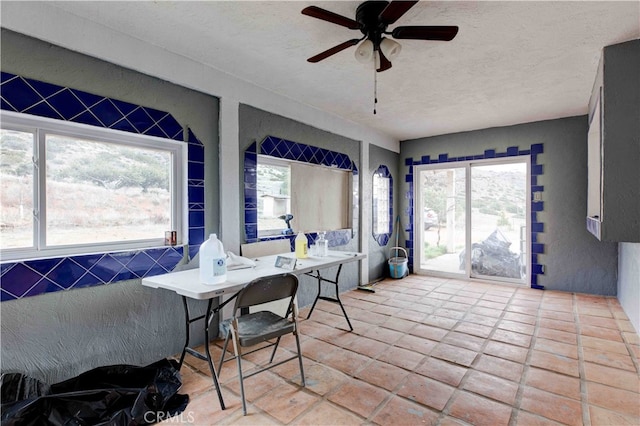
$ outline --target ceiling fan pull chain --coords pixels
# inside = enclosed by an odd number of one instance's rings
[[[378,100],[377,99],[377,72],[375,62],[374,60],[374,103],[373,114],[376,115],[377,113],[376,108]]]

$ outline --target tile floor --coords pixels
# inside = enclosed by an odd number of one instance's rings
[[[375,286],[375,293],[354,290],[341,295],[354,328],[350,333],[337,304],[319,301],[310,320],[305,319],[309,308],[301,309],[299,326],[307,387],[301,387],[297,361],[292,361],[245,380],[249,415],[242,415],[235,361],[225,363],[220,375],[227,410],[221,411],[206,363],[188,355],[182,369],[183,387],[180,392],[189,394],[190,402],[184,413],[164,422],[204,425],[356,425],[369,424],[392,425],[640,425],[640,339],[616,298],[424,277],[412,275],[401,280],[386,280]],[[251,356],[245,366],[264,361],[270,350]],[[222,341],[212,345],[212,353],[219,358]],[[296,346],[291,338],[283,342],[286,351]]]

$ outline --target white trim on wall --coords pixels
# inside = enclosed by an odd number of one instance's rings
[[[240,206],[241,180],[239,144],[239,102],[230,96],[220,100],[220,165],[219,169],[220,189],[220,223],[217,228],[220,232],[222,241],[226,250],[238,254],[240,253],[241,235],[240,215],[238,213]]]
[[[369,173],[370,143],[363,141],[360,144],[360,171],[359,171],[361,187],[359,192],[360,196],[360,251],[368,253],[372,227],[372,178]],[[369,256],[360,262],[360,284],[365,285],[369,283]]]

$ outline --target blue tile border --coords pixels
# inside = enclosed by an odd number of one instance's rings
[[[188,198],[188,256],[193,259],[205,237],[204,216],[204,146],[189,128],[186,132],[170,113],[73,89],[31,79],[8,73],[0,72],[0,93],[1,109],[9,111],[45,117],[184,142],[188,144],[187,184]],[[113,283],[119,281],[139,278],[170,272],[184,257],[184,248],[180,246],[74,256],[51,259],[19,261],[0,264],[0,293],[2,301],[13,300],[45,293]]]
[[[296,236],[275,236],[259,237],[257,219],[258,215],[257,204],[257,174],[256,170],[258,154],[330,167],[351,171],[355,177],[359,174],[356,164],[346,154],[267,135],[260,144],[254,142],[245,150],[243,167],[245,235],[245,242],[249,243],[261,241],[287,238],[291,240]],[[328,241],[330,247],[336,247],[348,244],[353,237],[353,229],[327,231],[325,237]],[[357,179],[353,179],[353,189],[354,200],[358,199],[359,188]],[[354,229],[357,229],[358,205],[354,203],[353,210]],[[306,233],[309,243],[316,241],[317,233]]]
[[[405,158],[404,164],[409,168],[408,172],[405,176],[405,182],[408,186],[405,196],[408,200],[409,205],[405,212],[408,217],[408,224],[404,230],[408,235],[405,244],[409,257],[409,268],[413,273],[414,263],[413,243],[414,239],[413,220],[414,216],[413,205],[414,183],[413,166],[429,164],[436,164],[446,162],[467,161],[501,157],[511,157],[528,155],[531,159],[531,197],[534,192],[544,192],[544,186],[538,185],[537,178],[544,174],[544,167],[539,161],[538,155],[544,153],[543,143],[533,144],[527,149],[522,150],[516,146],[508,147],[505,152],[497,152],[493,149],[484,150],[484,154],[451,158],[445,153],[439,154],[437,159],[431,160],[431,156],[425,155],[416,160],[411,157]],[[538,242],[538,234],[544,233],[544,223],[538,220],[537,212],[544,211],[544,202],[534,202],[532,197],[531,210],[531,269],[530,274],[531,280],[530,284],[532,288],[544,289],[544,286],[538,284],[539,276],[544,274],[544,265],[538,262],[538,254],[544,254],[545,245]]]
[[[0,279],[2,283],[0,290],[2,301],[18,299],[50,292],[70,290],[85,287],[108,284],[124,280],[137,279],[169,272],[183,259],[185,249],[181,246],[131,251],[115,252],[73,256],[51,259],[41,259],[2,264]]]
[[[299,143],[272,136],[267,136],[260,144],[260,154],[284,159],[293,160],[307,163],[327,166],[347,170],[352,170],[353,166],[352,162],[347,155],[337,152],[309,145]]]

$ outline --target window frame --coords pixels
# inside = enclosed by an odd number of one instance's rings
[[[151,149],[169,152],[172,157],[170,184],[171,210],[171,230],[177,231],[177,244],[186,244],[188,237],[186,218],[188,217],[186,196],[188,148],[187,143],[152,136],[144,135],[60,120],[3,110],[0,116],[0,129],[34,133],[33,184],[34,195],[33,224],[33,244],[30,248],[0,249],[0,254],[3,261],[26,260],[84,254],[141,249],[164,246],[164,235],[160,235],[156,238],[58,246],[46,246],[46,167],[45,140],[47,134],[85,139],[96,142],[116,144],[136,148]]]

